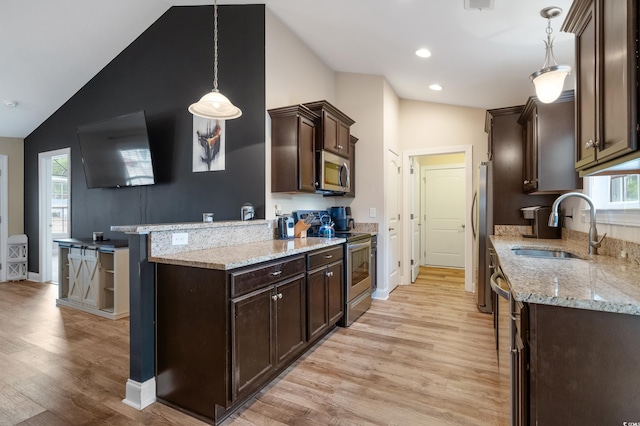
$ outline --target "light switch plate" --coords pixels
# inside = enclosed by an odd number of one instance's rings
[[[371,207],[369,213],[370,218],[375,218],[376,216],[376,209],[375,207]]]
[[[188,233],[173,233],[172,236],[172,244],[173,246],[180,245],[184,245],[188,244]]]

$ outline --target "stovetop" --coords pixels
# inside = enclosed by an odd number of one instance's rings
[[[295,221],[302,220],[310,216],[314,216],[310,223],[310,227],[307,231],[307,237],[318,237],[318,230],[322,224],[321,219],[325,216],[330,217],[329,211],[324,210],[299,210],[291,212]],[[356,232],[349,230],[337,230],[336,228],[335,237],[340,238],[345,238],[348,242],[362,240],[372,237],[370,233]]]

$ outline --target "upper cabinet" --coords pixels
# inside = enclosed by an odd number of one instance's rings
[[[637,151],[638,118],[637,101],[637,44],[636,40],[637,22],[636,2],[632,0],[574,0],[561,30],[576,34],[576,168],[582,176],[593,174],[640,157]],[[631,169],[637,167],[629,163]]]
[[[272,192],[303,192],[316,193],[316,162],[315,158],[316,142],[316,123],[320,118],[302,104],[268,110],[271,117],[271,186]]]
[[[581,180],[574,168],[574,147],[575,141],[574,114],[575,108],[573,91],[565,91],[554,103],[541,103],[535,95],[529,98],[518,120],[523,130],[524,158],[523,169],[523,191],[529,193],[558,193],[582,188]]]
[[[320,101],[303,104],[320,117],[320,123],[317,127],[317,149],[327,150],[344,157],[349,157],[350,145],[350,127],[355,121],[350,118],[335,107],[326,101]]]

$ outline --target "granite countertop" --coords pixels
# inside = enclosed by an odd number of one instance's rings
[[[571,241],[558,239],[535,239],[507,236],[490,236],[491,240],[499,258],[499,263],[510,285],[515,298],[521,302],[543,304],[636,315],[640,315],[640,266],[623,259],[600,255],[589,255],[586,244],[577,244]],[[549,259],[517,255],[512,252],[512,248],[541,248],[565,250],[580,257],[576,259]]]
[[[121,232],[135,234],[147,234],[151,232],[166,231],[175,231],[197,229],[212,229],[221,228],[250,226],[263,225],[268,225],[273,224],[273,220],[255,219],[257,220],[242,221],[238,220],[234,221],[195,222],[175,223],[153,224],[125,225],[114,225],[110,227],[111,231]]]
[[[149,257],[150,262],[178,265],[211,269],[228,270],[315,250],[344,243],[347,239],[341,238],[296,238],[284,240],[270,240],[220,247]]]

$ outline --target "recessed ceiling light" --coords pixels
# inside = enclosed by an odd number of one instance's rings
[[[418,56],[423,58],[427,58],[431,56],[431,52],[427,49],[426,48],[423,48],[419,49],[414,53]]]
[[[10,108],[14,108],[18,106],[18,102],[16,101],[12,101],[8,100],[4,102],[5,106]]]
[[[439,91],[443,89],[441,85],[437,84],[432,84],[428,87],[432,90],[435,91]]]

